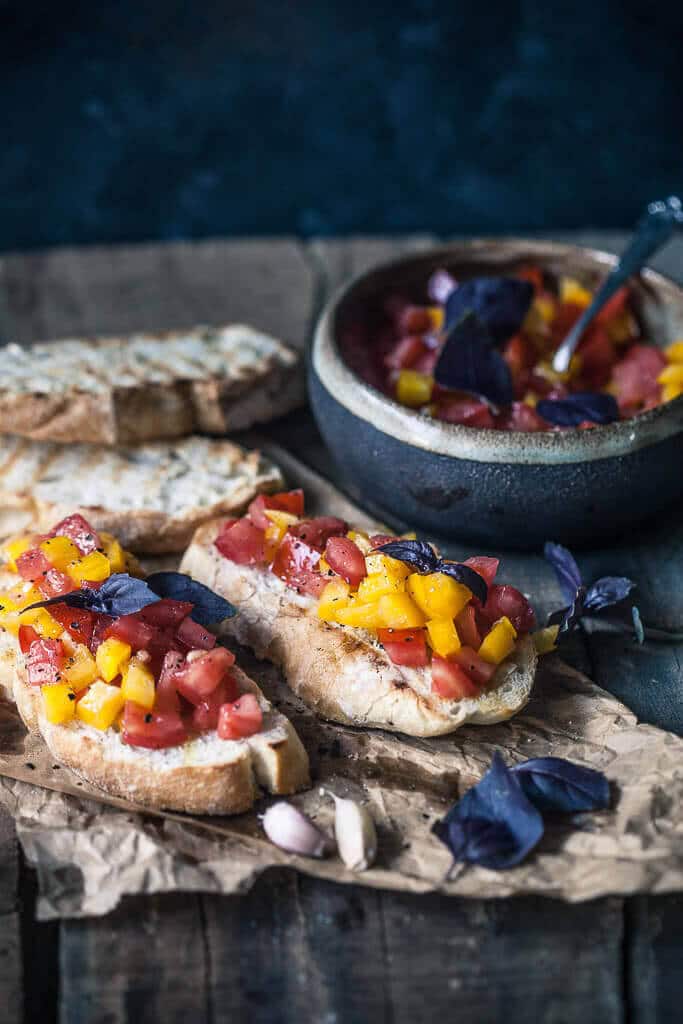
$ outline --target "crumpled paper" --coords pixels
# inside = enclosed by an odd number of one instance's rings
[[[417,892],[438,891],[470,897],[500,897],[533,892],[574,902],[606,895],[683,890],[683,738],[641,723],[618,701],[554,656],[546,659],[528,707],[512,721],[489,727],[466,727],[451,736],[428,740],[406,738],[379,731],[363,731],[318,721],[284,686],[276,669],[245,654],[241,659],[270,697],[290,715],[310,752],[315,787],[293,799],[323,827],[332,830],[333,802],[320,788],[366,802],[378,826],[379,852],[376,864],[365,873],[353,874],[335,857],[320,861],[289,855],[269,844],[258,821],[266,800],[254,811],[234,818],[200,818],[147,811],[105,796],[61,768],[56,768],[40,742],[25,736],[13,710],[6,705],[0,718],[0,802],[13,814],[24,853],[39,875],[38,916],[42,919],[104,914],[114,908],[124,894],[181,890],[233,893],[249,887],[268,867],[288,865],[310,875],[388,889]],[[488,769],[494,750],[500,750],[508,763],[548,754],[604,770],[612,785],[613,805],[609,811],[575,815],[572,821],[550,825],[538,850],[522,865],[502,873],[469,866],[452,881],[445,879],[451,864],[448,851],[430,832],[431,824]]]

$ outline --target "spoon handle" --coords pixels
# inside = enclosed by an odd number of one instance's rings
[[[588,324],[622,285],[642,268],[652,254],[669,241],[676,231],[683,227],[683,207],[679,198],[672,196],[666,200],[649,203],[645,213],[637,225],[635,233],[616,266],[598,289],[592,300],[556,351],[552,363],[554,371],[562,373],[568,370],[572,356]]]

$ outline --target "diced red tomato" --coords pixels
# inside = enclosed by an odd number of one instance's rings
[[[304,494],[302,489],[296,489],[291,491],[268,495],[259,495],[250,503],[248,511],[248,518],[258,529],[265,530],[272,523],[264,513],[266,509],[282,511],[298,516],[302,516],[304,512]]]
[[[22,578],[27,581],[34,582],[43,577],[52,569],[52,565],[44,553],[40,548],[30,548],[21,554],[16,560],[17,571]]]
[[[243,518],[223,530],[215,540],[215,545],[221,554],[237,564],[248,565],[262,565],[265,561],[265,531],[257,528],[249,519]]]
[[[493,584],[489,589],[487,600],[483,608],[483,613],[491,624],[501,617],[507,616],[518,633],[526,633],[535,627],[535,614],[530,604],[524,595],[513,586]]]
[[[243,694],[236,702],[223,704],[220,708],[217,729],[219,737],[226,740],[235,740],[248,737],[261,731],[263,720],[262,712],[257,699],[252,693]]]
[[[272,565],[272,572],[294,590],[317,597],[321,594],[328,580],[317,571],[317,567],[320,560],[320,551],[289,531],[285,535],[276,552]]]
[[[462,644],[472,648],[478,649],[481,642],[481,637],[476,619],[476,609],[471,601],[460,612],[455,619],[455,623],[457,632]]]
[[[384,358],[384,364],[388,369],[399,370],[412,367],[423,354],[428,351],[421,337],[417,335],[410,335],[400,339],[397,343]]]
[[[449,397],[440,401],[436,413],[437,418],[449,423],[460,424],[468,426],[493,429],[495,425],[493,417],[487,404],[478,399],[467,397]]]
[[[193,728],[199,732],[203,732],[217,729],[219,714],[221,708],[224,704],[233,703],[238,699],[239,692],[233,676],[229,674],[205,700],[193,707],[191,719]]]
[[[499,567],[500,560],[496,558],[488,556],[473,556],[465,560],[463,564],[471,568],[481,576],[489,586],[493,583]]]
[[[580,375],[586,386],[596,390],[601,388],[608,382],[612,368],[617,360],[617,352],[604,327],[596,323],[589,327],[582,339],[577,351],[580,353],[581,361]]]
[[[503,412],[497,417],[495,422],[498,429],[525,432],[534,432],[548,430],[549,425],[535,410],[523,402],[515,401]]]
[[[156,687],[155,708],[159,711],[180,711],[180,703],[176,686],[176,673],[181,669],[185,660],[184,655],[176,651],[168,651],[165,656],[159,673]]]
[[[105,631],[104,639],[114,637],[123,642],[129,644],[134,651],[148,649],[156,634],[155,628],[139,618],[139,613],[135,613],[116,618]]]
[[[607,324],[616,317],[622,314],[628,305],[629,297],[629,291],[628,286],[622,286],[605,304],[597,314],[595,319],[597,323],[603,324]]]
[[[540,268],[531,266],[532,267],[525,267],[516,272],[516,276],[521,279],[530,282],[534,287],[535,292],[542,292],[544,288],[544,281],[543,272]]]
[[[634,345],[623,358],[614,367],[612,373],[612,383],[620,409],[624,410],[637,409],[652,396],[659,397],[660,389],[657,378],[666,365],[666,359],[661,351],[653,346],[643,345]]]
[[[31,643],[27,656],[27,668],[28,680],[31,685],[40,685],[53,684],[59,682],[61,672],[64,666],[65,656],[62,642],[58,639],[40,638]]]
[[[156,709],[149,711],[131,701],[127,701],[124,707],[121,732],[121,741],[128,745],[152,749],[164,749],[182,744],[187,739],[188,731],[178,711]]]
[[[36,580],[35,585],[45,599],[49,599],[62,596],[75,590],[79,589],[77,584],[67,575],[56,569],[49,569],[47,573]]]
[[[464,645],[456,652],[451,657],[467,674],[470,679],[480,687],[485,686],[494,674],[497,666],[489,663],[483,660],[476,651]]]
[[[364,555],[358,546],[349,537],[331,537],[327,542],[325,549],[325,559],[333,570],[350,584],[353,588],[357,588],[360,583],[366,576],[367,572]]]
[[[400,538],[394,535],[378,534],[373,534],[369,539],[373,549],[381,548],[384,545],[399,540]]]
[[[18,636],[19,644],[21,651],[25,654],[29,652],[31,646],[34,641],[39,641],[40,637],[36,630],[31,625],[22,625],[19,627]]]
[[[186,660],[185,664],[175,672],[174,679],[177,691],[191,703],[196,705],[206,700],[219,684],[228,674],[235,661],[235,656],[224,647],[217,647],[212,650],[204,652],[192,660]]]
[[[428,663],[428,656],[424,629],[379,629],[378,637],[391,661],[397,665],[413,667],[425,667]]]
[[[90,640],[89,645],[91,653],[95,654],[100,644],[104,641],[106,632],[109,627],[114,621],[113,617],[102,613],[94,613],[94,620],[93,629]]]
[[[50,537],[65,536],[71,539],[84,556],[101,547],[101,539],[97,533],[83,516],[77,513],[67,517],[61,521],[51,530]]]
[[[534,364],[537,357],[535,348],[531,341],[520,334],[511,337],[502,350],[503,357],[508,365],[514,381],[521,375],[523,371],[531,368]]]
[[[309,545],[323,551],[330,537],[342,535],[347,532],[347,525],[344,520],[331,516],[322,516],[300,522],[294,525],[288,530],[289,534],[305,542]]]
[[[418,358],[416,359],[411,368],[417,372],[428,375],[433,375],[434,369],[440,353],[440,350],[436,348],[433,349],[425,348]]]
[[[477,697],[480,692],[480,688],[468,675],[464,668],[459,664],[450,659],[446,659],[433,653],[431,662],[432,676],[432,691],[445,699],[458,700]]]
[[[168,628],[177,626],[191,613],[193,606],[191,602],[182,601],[171,599],[163,599],[143,607],[137,614],[141,621],[155,627]]]
[[[399,316],[399,324],[402,331],[406,334],[421,334],[431,330],[431,317],[428,308],[414,305],[409,305],[402,310]]]
[[[556,306],[556,311],[552,322],[551,329],[553,341],[557,344],[561,342],[583,313],[583,307],[574,303],[568,302],[558,302]]]
[[[64,627],[75,641],[82,644],[89,645],[94,626],[94,614],[86,609],[72,608],[65,604],[58,604],[49,607],[49,614]]]
[[[175,634],[178,641],[190,650],[195,649],[211,650],[216,646],[216,636],[205,627],[198,623],[188,616],[180,623]]]

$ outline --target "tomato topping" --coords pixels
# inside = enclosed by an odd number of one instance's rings
[[[40,637],[37,631],[30,625],[20,625],[18,632],[18,638],[21,651],[25,654],[29,652],[31,646],[34,641],[39,641]]]
[[[164,749],[182,744],[187,738],[187,730],[178,711],[154,709],[150,712],[130,700],[124,706],[121,736],[122,742],[128,745],[152,749]]]
[[[373,549],[379,548],[385,544],[400,540],[400,538],[394,535],[378,534],[373,534],[369,539]]]
[[[452,660],[433,654],[431,663],[432,675],[432,691],[445,699],[458,700],[477,697],[480,691],[479,687],[468,675],[464,668]]]
[[[84,556],[103,546],[100,537],[83,516],[77,513],[65,518],[54,527],[50,533],[49,537],[65,536],[72,540]]]
[[[155,707],[158,711],[180,711],[180,703],[176,687],[176,673],[184,665],[185,657],[179,652],[171,650],[166,653],[158,678],[156,686]]]
[[[493,583],[499,567],[500,560],[496,558],[488,556],[473,556],[465,560],[463,564],[471,568],[481,576],[489,586]]]
[[[258,733],[262,727],[263,715],[257,699],[252,693],[243,694],[236,702],[223,704],[220,708],[217,729],[219,737],[226,740],[235,740],[247,737]]]
[[[109,627],[114,621],[114,617],[101,613],[94,613],[94,622],[92,634],[90,639],[89,646],[91,653],[95,654],[100,644],[104,641],[106,632]]]
[[[236,682],[232,676],[228,675],[205,700],[196,705],[193,709],[191,718],[193,729],[199,732],[203,732],[217,729],[220,708],[225,704],[234,702],[238,699],[239,693]]]
[[[627,306],[629,299],[629,291],[628,286],[622,286],[605,304],[597,314],[595,319],[597,323],[607,324],[613,319],[623,313]]]
[[[237,521],[221,532],[215,541],[215,545],[221,554],[237,564],[248,565],[259,565],[265,563],[265,535],[264,530],[258,528],[246,518]]]
[[[660,388],[657,378],[666,365],[666,360],[662,352],[652,346],[634,345],[625,356],[614,367],[612,373],[612,384],[621,410],[637,409],[651,397],[659,398]]]
[[[327,582],[326,578],[316,571],[320,558],[320,551],[303,540],[297,537],[289,530],[285,535],[276,552],[272,565],[272,572],[297,592],[308,594],[312,596],[320,596]]]
[[[42,550],[38,548],[30,548],[21,554],[16,560],[17,571],[22,578],[27,581],[34,582],[43,577],[52,569],[52,565]]]
[[[49,614],[64,627],[75,641],[82,644],[89,645],[92,635],[95,619],[94,614],[86,609],[74,608],[59,603],[49,607]]]
[[[518,334],[513,336],[505,345],[502,351],[502,355],[509,367],[513,380],[517,380],[524,370],[530,369],[534,364],[537,358],[535,348],[529,340]]]
[[[427,350],[426,346],[420,336],[413,335],[411,336],[403,337],[391,350],[384,358],[384,365],[390,369],[398,370],[412,367],[417,361]]]
[[[549,429],[549,424],[532,408],[523,402],[513,402],[507,409],[496,418],[496,425],[498,429],[525,432],[537,432]]]
[[[483,608],[483,613],[491,624],[501,617],[507,616],[518,633],[525,633],[531,631],[535,625],[535,614],[526,597],[514,586],[493,584],[489,589],[487,600]]]
[[[142,608],[137,614],[142,621],[152,626],[164,628],[177,626],[192,612],[193,603],[171,599],[162,599]]]
[[[264,530],[272,524],[269,518],[264,514],[266,509],[282,511],[298,516],[302,516],[304,512],[304,494],[302,489],[296,489],[291,491],[268,495],[259,495],[249,504],[248,517],[257,528]]]
[[[300,522],[289,528],[288,533],[293,536],[305,542],[312,547],[322,551],[330,537],[341,535],[347,533],[347,525],[344,520],[331,516],[323,516]]]
[[[41,638],[31,643],[27,656],[27,666],[28,680],[31,685],[40,685],[53,684],[59,682],[61,672],[64,666],[65,656],[63,645],[59,639]]]
[[[325,558],[332,569],[353,587],[357,588],[361,581],[367,574],[365,558],[359,547],[349,537],[331,537],[327,542],[325,549]]]
[[[77,584],[67,575],[56,569],[51,569],[45,574],[37,579],[35,585],[45,599],[49,599],[62,596],[75,590],[79,589]]]
[[[109,625],[104,634],[105,639],[114,637],[130,645],[134,651],[148,649],[157,632],[154,627],[144,622],[138,617],[139,613],[135,613],[117,618]]]
[[[189,649],[197,649],[210,650],[214,648],[216,644],[216,636],[206,628],[189,617],[187,617],[180,624],[175,635],[177,640],[182,644]]]
[[[451,657],[467,674],[470,679],[477,685],[481,687],[487,684],[496,671],[497,666],[485,661],[480,657],[476,651],[464,645],[456,652]]]
[[[235,661],[235,656],[224,647],[217,647],[212,650],[204,652],[191,660],[186,660],[184,665],[174,673],[174,680],[176,688],[190,703],[197,705],[206,699],[226,677]]]
[[[608,382],[611,371],[618,358],[616,350],[604,327],[596,323],[589,328],[583,338],[577,350],[580,354],[581,360],[580,375],[586,386],[594,389],[600,389]]]
[[[378,637],[391,661],[398,665],[419,668],[428,665],[428,656],[424,629],[379,629]]]
[[[476,611],[474,605],[470,602],[460,612],[455,619],[455,623],[457,632],[462,644],[469,647],[477,649],[480,645],[481,641],[481,637],[476,618]]]
[[[495,428],[495,423],[493,417],[487,404],[479,399],[467,397],[449,397],[440,401],[436,413],[438,419],[451,423],[483,428]]]
[[[399,326],[402,331],[407,334],[422,334],[431,330],[432,322],[428,309],[424,307],[413,305],[407,305],[400,313],[398,317]]]

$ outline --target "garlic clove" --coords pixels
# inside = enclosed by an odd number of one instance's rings
[[[349,799],[340,798],[331,793],[335,802],[335,835],[340,857],[349,869],[355,871],[363,871],[369,868],[375,859],[377,851],[377,835],[373,818],[366,807]]]
[[[334,843],[330,837],[315,825],[311,819],[293,805],[283,800],[269,807],[264,814],[262,824],[268,838],[277,846],[283,850],[305,856],[322,858],[334,851]]]

